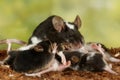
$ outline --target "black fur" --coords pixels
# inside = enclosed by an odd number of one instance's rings
[[[81,59],[84,54],[85,53],[81,53],[77,51],[73,51],[71,52],[64,52],[64,54],[66,58],[67,61],[71,61],[71,67],[76,67],[78,64],[79,66],[79,64],[81,61]],[[56,54],[56,59],[60,62],[61,62],[61,58],[57,55]],[[73,59],[76,58],[78,60]]]
[[[50,44],[51,43],[44,41],[46,42],[42,42],[37,45],[39,45],[43,47],[44,51],[38,52],[36,51],[32,48],[28,50],[20,51],[12,51],[9,53],[9,57],[6,61],[5,64],[11,65],[9,66],[14,70],[18,72],[35,72],[40,70],[45,67],[45,66],[49,64],[49,62],[53,59],[54,55],[54,54],[48,52],[48,48]]]
[[[85,54],[81,59],[81,61],[79,65],[80,66],[79,69],[82,70],[95,71],[103,71],[103,69],[105,66],[106,65],[103,59],[103,58],[102,54],[98,53],[94,53],[96,54],[94,56],[87,60],[87,58],[92,54]]]
[[[44,40],[48,39],[52,42],[61,43],[66,42],[71,43],[78,42],[84,44],[84,40],[82,35],[81,34],[78,29],[78,26],[73,23],[71,23],[75,25],[75,29],[73,30],[68,28],[64,21],[63,20],[64,25],[64,29],[63,29],[59,32],[56,30],[55,29],[53,26],[52,19],[57,16],[54,16],[56,15],[52,16],[51,16],[46,19],[46,20],[39,24],[35,30],[34,30],[32,35],[29,39],[28,44],[31,44],[32,43],[31,39],[34,35],[35,36],[39,39]]]
[[[98,53],[95,53],[93,57],[91,57],[89,56],[93,55],[91,53],[85,54],[80,52],[74,51],[72,52],[64,52],[64,56],[65,55],[67,61],[71,60],[69,61],[71,61],[71,64],[70,68],[74,70],[80,70],[95,71],[103,71],[103,69],[105,66],[106,65],[103,59],[103,58],[102,54]],[[75,62],[76,61],[72,60],[73,55],[74,56],[77,58],[78,58],[79,61]],[[56,56],[56,58],[60,63],[61,61],[61,60],[59,56]],[[90,57],[90,58],[88,61],[87,58],[88,57]]]

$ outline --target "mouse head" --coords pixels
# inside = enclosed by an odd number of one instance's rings
[[[47,41],[43,41],[39,43],[35,46],[34,45],[33,50],[37,53],[42,52],[51,53],[55,54],[57,51],[57,44],[55,43],[51,43],[48,39]]]
[[[53,26],[56,31],[61,32],[66,28],[68,27],[69,29],[73,29],[73,30],[77,29],[78,30],[81,26],[81,20],[79,16],[77,15],[74,21],[75,22],[65,22],[62,18],[58,16],[54,16],[52,20],[52,22]]]
[[[42,51],[47,52],[48,52],[49,49],[51,44],[49,40],[40,42],[35,46],[30,49],[32,49],[36,52],[44,52]]]
[[[81,47],[84,43],[84,39],[82,35],[79,31],[79,30],[81,26],[81,21],[79,16],[76,16],[75,20],[72,22],[65,22],[61,17],[57,16],[53,16],[52,20],[53,30],[52,32],[49,32],[50,37],[49,35],[48,37],[52,42],[63,43],[70,43],[75,47]]]
[[[108,53],[109,49],[104,46],[103,44],[95,42],[89,42],[84,45],[85,49],[91,52],[99,52],[103,54],[104,56],[106,50]]]

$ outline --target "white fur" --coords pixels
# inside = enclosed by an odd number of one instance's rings
[[[59,51],[57,54],[60,56],[63,56],[63,51]]]
[[[120,62],[120,59],[119,59],[112,57],[108,59],[112,62]]]
[[[62,62],[65,66],[66,62],[66,59],[64,53],[63,55],[63,51],[59,51],[57,54],[61,57]]]
[[[28,50],[36,45],[40,42],[42,42],[42,40],[37,38],[37,37],[34,36],[31,38],[32,44],[30,44],[26,46],[24,46],[18,49],[19,50],[23,51],[24,50]]]
[[[116,57],[120,56],[120,53],[119,52],[114,55]]]
[[[36,43],[42,42],[42,40],[37,38],[38,37],[34,36],[31,38],[31,40],[33,44],[38,44]]]
[[[74,30],[74,25],[70,24],[67,22],[66,23],[66,24],[69,28]]]
[[[79,65],[78,65],[74,67],[70,67],[74,70],[78,70],[79,69]]]
[[[91,52],[89,56],[87,57],[87,61],[88,60],[96,54],[93,52]]]
[[[57,71],[59,66],[59,63],[56,59],[52,66],[53,67],[53,71]]]
[[[18,50],[22,51],[27,50],[28,50],[36,45],[37,44],[29,44],[31,45],[24,46],[19,48]]]
[[[80,47],[82,48],[78,49],[79,52],[88,53],[88,51],[84,48],[86,47]]]

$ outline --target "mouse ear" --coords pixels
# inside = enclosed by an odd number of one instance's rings
[[[64,28],[65,27],[64,22],[62,18],[58,16],[54,16],[56,17],[53,17],[52,21],[54,29],[58,31],[59,32],[61,32]]]
[[[77,15],[74,21],[74,23],[77,27],[79,29],[80,28],[82,23],[80,17]]]
[[[35,46],[34,49],[36,52],[42,52],[44,50],[42,46]]]

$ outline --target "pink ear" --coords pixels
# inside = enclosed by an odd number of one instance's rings
[[[58,31],[59,32],[63,31],[61,30],[64,29],[64,22],[62,18],[58,16],[54,16],[56,17],[53,17],[52,21],[54,29]]]
[[[41,46],[36,46],[33,48],[36,52],[40,52],[44,51],[43,47]]]
[[[78,27],[76,28],[80,28],[82,23],[80,17],[77,15],[74,21],[74,24]]]

